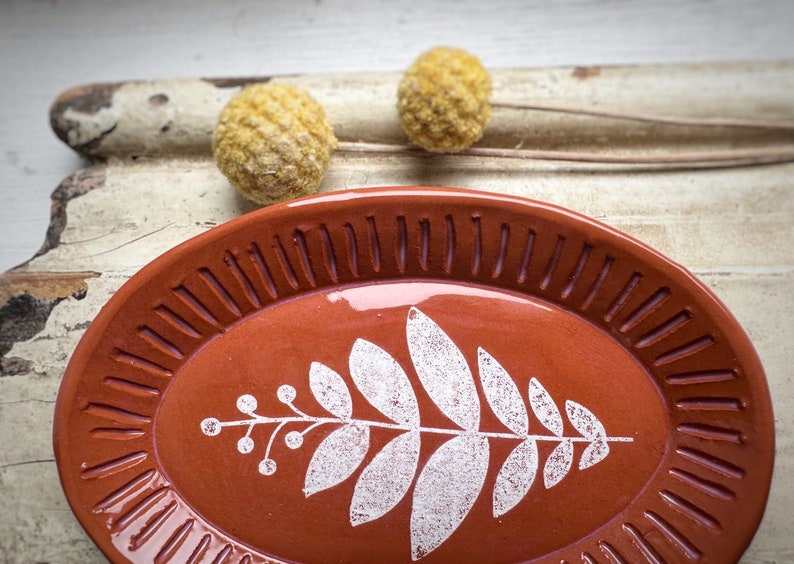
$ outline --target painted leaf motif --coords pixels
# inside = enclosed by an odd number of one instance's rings
[[[610,448],[606,440],[599,438],[597,438],[585,448],[580,459],[578,466],[580,470],[583,470],[593,466],[604,459],[609,454]]]
[[[482,489],[488,467],[489,455],[489,443],[485,437],[474,434],[458,435],[440,446],[430,458],[418,478],[414,490],[410,529],[412,552],[412,559],[416,560],[425,556],[442,544],[457,528],[472,508]]]
[[[543,425],[557,437],[563,437],[563,421],[559,409],[549,394],[539,381],[534,377],[530,379],[529,390],[529,399],[531,407],[536,416]]]
[[[462,353],[445,332],[431,319],[413,306],[409,311],[406,330],[409,351],[417,374],[423,386],[433,401],[444,414],[457,425],[468,431],[478,431],[480,416],[480,407],[478,395],[470,368]]]
[[[329,434],[319,445],[313,455],[308,467],[305,479],[304,493],[307,497],[336,485],[347,479],[363,461],[369,447],[369,439],[370,433],[369,426],[350,424],[341,427]]]
[[[558,484],[569,472],[573,461],[573,442],[569,439],[564,439],[558,445],[551,454],[547,460],[544,467],[544,485],[547,490]]]
[[[535,479],[539,464],[537,445],[535,439],[528,439],[518,444],[506,459],[497,476],[494,487],[493,498],[493,517],[500,517],[517,505],[526,495]]]
[[[405,372],[391,355],[377,345],[359,338],[353,346],[349,359],[350,374],[357,387],[371,404],[383,414],[399,424],[413,426],[419,424],[419,410],[416,397]]]
[[[606,437],[606,431],[603,425],[600,421],[593,413],[583,406],[569,399],[566,403],[566,412],[571,423],[578,432],[587,439],[594,439]]]
[[[379,518],[391,510],[403,499],[411,484],[417,469],[420,447],[420,435],[418,431],[411,431],[397,436],[384,447],[363,470],[355,486],[350,509],[350,524],[356,526]]]
[[[496,359],[483,349],[478,348],[479,372],[485,396],[493,412],[506,427],[519,436],[526,436],[528,429],[528,416],[526,408],[516,384],[504,368],[500,365]]]
[[[578,432],[583,436],[593,441],[586,448],[582,454],[579,464],[579,469],[586,469],[596,464],[605,458],[609,453],[609,446],[606,440],[606,431],[603,425],[597,417],[589,410],[583,406],[569,399],[566,403],[566,412],[571,423]]]
[[[309,378],[311,391],[318,402],[328,411],[337,417],[343,419],[349,419],[352,414],[352,401],[348,388],[341,376],[330,368],[319,362],[312,362],[310,369]]]

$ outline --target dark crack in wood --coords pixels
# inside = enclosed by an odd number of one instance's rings
[[[97,188],[101,188],[105,184],[106,174],[104,166],[96,166],[82,169],[74,173],[62,181],[51,196],[50,222],[44,243],[35,256],[41,256],[59,245],[61,236],[67,224],[67,205],[70,200],[83,195]]]

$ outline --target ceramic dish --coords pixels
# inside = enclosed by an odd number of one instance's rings
[[[690,274],[646,246],[613,229],[565,209],[518,198],[443,188],[386,188],[331,193],[267,208],[225,224],[166,253],[128,281],[98,315],[72,357],[56,403],[54,442],[62,484],[75,514],[102,551],[113,561],[302,562],[593,562],[736,561],[748,545],[762,517],[771,477],[774,449],[773,416],[763,371],[748,338],[724,306]]]

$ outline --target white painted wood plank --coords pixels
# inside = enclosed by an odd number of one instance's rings
[[[241,76],[304,73],[400,70],[421,51],[439,43],[471,48],[491,68],[746,60],[794,59],[794,10],[786,0],[693,2],[678,0],[668,2],[597,0],[523,2],[500,0],[485,3],[468,0],[370,2],[363,0],[303,0],[278,4],[244,0],[231,4],[209,0],[162,2],[143,0],[130,4],[85,0],[78,2],[31,2],[12,0],[0,3],[0,62],[6,87],[0,90],[0,202],[0,272],[29,259],[41,243],[48,223],[49,195],[58,182],[78,167],[79,160],[59,144],[48,130],[46,110],[60,91],[79,83],[140,78],[186,76]]]

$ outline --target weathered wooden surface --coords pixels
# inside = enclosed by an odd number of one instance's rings
[[[59,486],[51,446],[52,411],[59,383],[70,355],[90,321],[119,286],[150,260],[182,241],[253,209],[228,186],[209,155],[209,135],[218,109],[239,87],[239,82],[187,80],[116,84],[59,98],[54,107],[53,124],[66,141],[87,154],[105,159],[65,180],[54,194],[51,226],[40,256],[0,277],[0,456],[0,558],[4,561],[90,562],[103,560],[71,514]],[[766,369],[776,414],[778,459],[766,516],[743,562],[787,562],[794,559],[794,527],[787,513],[794,500],[794,387],[791,380],[794,322],[794,163],[753,166],[628,165],[509,159],[475,156],[428,156],[412,153],[338,152],[321,190],[341,190],[363,186],[422,184],[457,186],[521,195],[565,206],[606,222],[642,240],[694,272],[728,305],[753,340]],[[725,117],[794,124],[794,62],[763,65],[717,65],[599,69],[514,70],[496,73],[494,98],[686,117]],[[792,147],[792,132],[758,129],[685,127],[542,112],[498,111],[482,146],[642,155]],[[340,139],[352,142],[403,144],[393,104],[397,74],[372,75],[295,77],[286,79],[305,87],[326,106]]]

